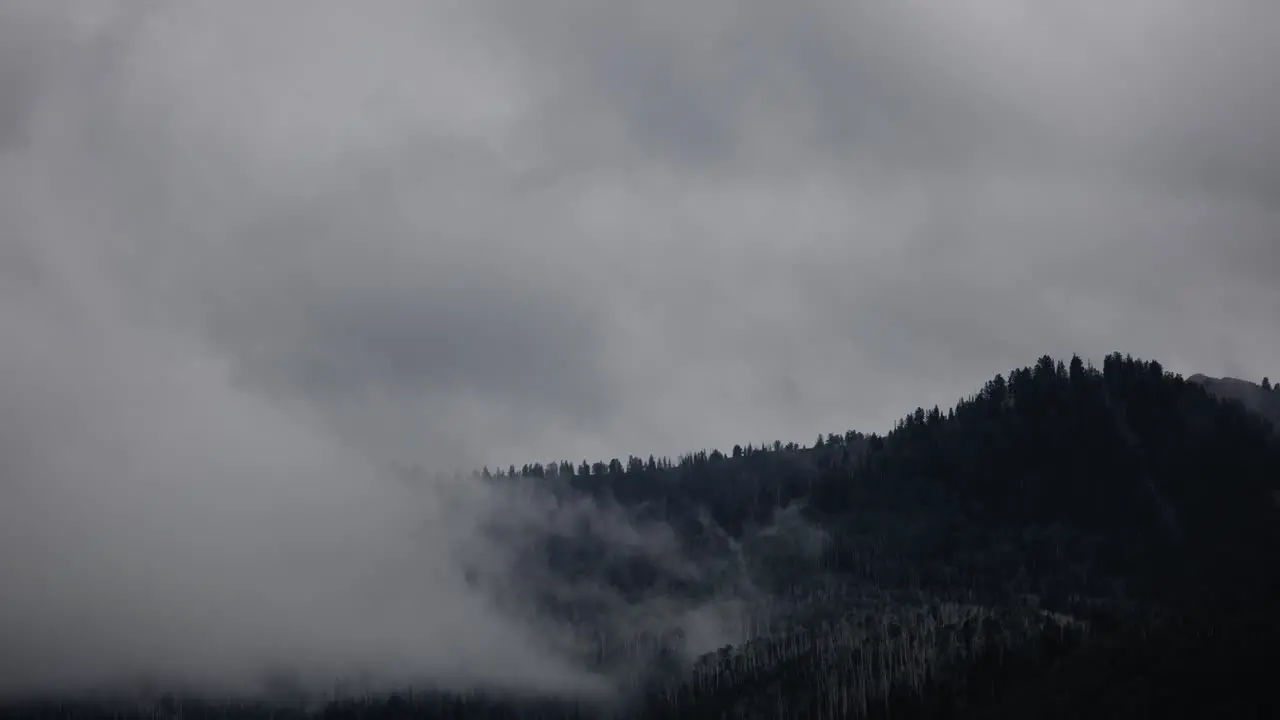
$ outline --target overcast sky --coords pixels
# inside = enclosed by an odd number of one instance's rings
[[[915,405],[951,404],[990,377],[1049,353],[1097,358],[1114,349],[1159,359],[1183,374],[1280,376],[1280,6],[1270,0],[1081,2],[607,2],[459,0],[455,2],[14,2],[0,7],[0,293],[9,348],[72,326],[127,328],[128,344],[85,333],[51,346],[94,359],[112,342],[119,363],[179,341],[257,400],[314,418],[343,440],[379,458],[449,467],[664,453],[777,439],[807,442],[819,431],[883,431]]]

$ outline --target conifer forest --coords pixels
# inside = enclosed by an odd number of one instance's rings
[[[1246,401],[1165,371],[1159,362],[1112,353],[1097,368],[1078,357],[1040,360],[992,379],[950,407],[914,408],[886,434],[835,431],[803,442],[760,441],[679,456],[540,462],[477,470],[464,482],[533,488],[566,507],[579,499],[670,533],[670,551],[660,556],[633,553],[587,519],[566,532],[524,539],[524,563],[560,580],[533,583],[521,600],[560,622],[581,665],[616,684],[608,697],[415,687],[366,691],[356,682],[319,695],[279,683],[258,698],[233,700],[157,690],[128,697],[32,698],[5,708],[6,718],[292,718],[1007,718],[1262,717],[1277,711],[1273,673],[1280,664],[1280,433],[1280,394],[1265,380]],[[694,648],[693,632],[643,611],[673,598],[731,610],[731,632],[719,648]],[[562,596],[543,590],[577,582],[601,583],[638,613],[630,622],[581,594]]]

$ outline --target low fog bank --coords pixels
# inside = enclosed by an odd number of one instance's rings
[[[339,676],[376,670],[390,683],[418,679],[577,691],[602,686],[554,653],[535,628],[498,609],[493,598],[465,581],[464,565],[495,574],[508,550],[477,532],[497,502],[480,484],[405,486],[303,413],[290,411],[235,386],[220,358],[189,339],[156,336],[118,316],[102,273],[58,261],[56,246],[25,246],[42,279],[39,290],[5,296],[0,315],[0,450],[0,526],[5,534],[0,553],[5,601],[0,607],[0,692],[83,688],[144,678],[221,690],[250,690],[270,668],[288,669],[303,683],[326,686]]]
[[[546,693],[601,698],[635,685],[661,647],[671,647],[677,665],[753,634],[748,618],[765,594],[755,587],[740,544],[703,519],[719,550],[692,557],[672,526],[626,507],[532,478],[484,479],[426,472],[406,478],[339,434],[303,405],[282,402],[236,384],[227,361],[204,339],[126,317],[111,274],[63,240],[14,245],[40,283],[7,286],[0,307],[0,529],[0,571],[6,590],[0,613],[0,696],[153,688],[207,695],[254,695],[281,683],[305,693],[328,693],[342,681],[357,679],[363,691],[409,686]],[[591,569],[575,575],[548,548],[598,554],[601,563],[637,561],[675,584],[629,594]],[[793,508],[755,538],[761,542],[778,533],[820,543]]]

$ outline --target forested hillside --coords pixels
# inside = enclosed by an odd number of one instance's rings
[[[391,697],[347,698],[311,708],[325,717],[574,717],[600,714],[653,717],[1253,717],[1269,700],[1261,669],[1278,658],[1272,609],[1280,593],[1280,437],[1269,419],[1149,362],[1116,353],[1096,368],[1078,358],[1040,358],[1034,365],[996,376],[951,408],[916,408],[887,433],[833,432],[804,445],[771,441],[666,458],[535,463],[476,473],[475,482],[540,484],[561,498],[586,497],[638,520],[672,528],[682,565],[619,551],[591,527],[529,542],[528,561],[558,576],[604,582],[637,608],[653,597],[734,598],[744,606],[739,641],[691,660],[681,653],[685,628],[645,629],[643,637],[593,625],[593,610],[576,599],[538,598],[546,612],[573,618],[593,640],[583,660],[597,668],[627,667],[632,680],[621,704],[603,708],[575,701],[409,691]],[[263,707],[198,704],[171,699],[146,707],[157,716],[258,716]],[[90,717],[94,709],[64,704],[22,707],[53,717]],[[308,712],[284,707],[274,717]]]

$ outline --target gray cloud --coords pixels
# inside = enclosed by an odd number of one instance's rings
[[[677,450],[756,436],[794,437],[845,425],[879,430],[912,404],[950,401],[986,376],[1049,350],[1098,356],[1115,347],[1168,357],[1181,369],[1259,374],[1277,338],[1262,325],[1244,330],[1276,313],[1273,119],[1280,101],[1267,36],[1269,7],[1242,2],[1208,12],[1190,4],[1136,2],[1108,12],[988,3],[975,8],[751,3],[611,5],[571,3],[381,4],[358,11],[333,3],[297,19],[284,2],[252,15],[203,5],[142,12],[69,43],[83,52],[27,53],[9,74],[19,91],[64,128],[30,138],[17,156],[55,168],[41,197],[73,198],[127,239],[102,254],[127,281],[138,307],[212,336],[250,385],[311,404],[385,453],[451,455],[455,464]]]
[[[912,406],[950,403],[991,376],[1048,352],[1099,357],[1114,348],[1159,358],[1178,371],[1257,378],[1277,374],[1280,258],[1280,74],[1270,31],[1280,19],[1270,3],[1134,2],[1031,6],[1024,3],[779,3],[387,2],[267,4],[252,10],[213,3],[9,3],[0,13],[0,385],[6,491],[24,500],[0,505],[46,554],[6,553],[7,571],[31,579],[33,557],[103,583],[148,557],[90,568],[54,537],[70,523],[97,530],[136,522],[135,496],[158,517],[186,518],[196,500],[148,494],[160,477],[184,476],[183,489],[245,483],[265,471],[319,477],[318,506],[293,518],[302,529],[357,491],[320,467],[323,457],[363,478],[381,461],[453,467],[720,447],[843,429],[883,430]],[[168,540],[170,526],[156,520],[101,545],[112,549]],[[90,614],[78,621],[93,643],[115,643],[110,620]],[[248,527],[243,548],[265,539],[255,511],[226,510]],[[49,622],[83,608],[62,600]],[[88,512],[101,500],[111,523]],[[302,498],[306,483],[280,482]]]

